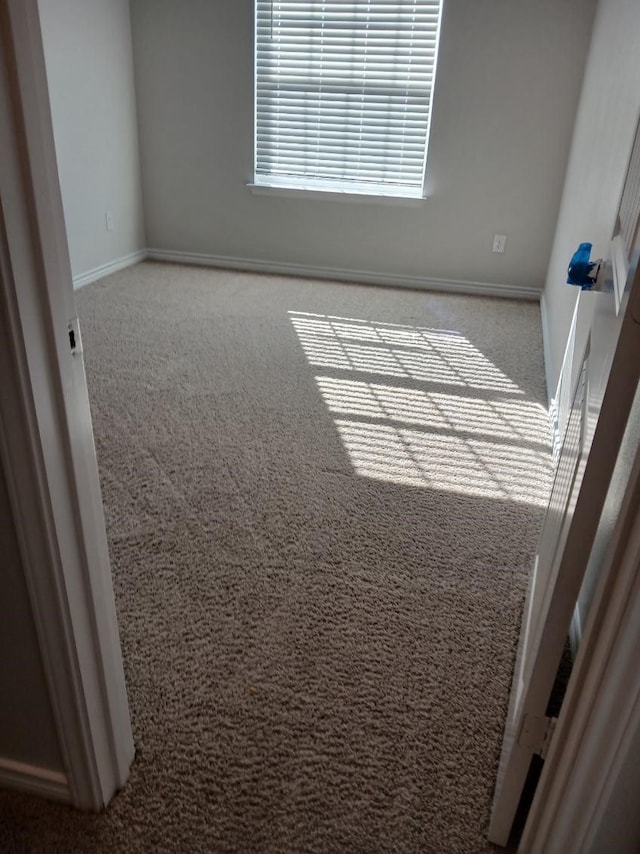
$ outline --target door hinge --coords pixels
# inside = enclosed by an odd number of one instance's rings
[[[519,746],[529,750],[533,753],[540,755],[542,759],[546,758],[556,725],[557,721],[557,717],[538,716],[525,714],[518,741]]]
[[[67,329],[70,347],[73,356],[74,355],[82,353],[82,344],[80,332],[79,320],[77,316],[69,320]]]

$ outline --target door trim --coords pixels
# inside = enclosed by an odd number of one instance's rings
[[[546,707],[580,590],[609,486],[626,428],[638,382],[638,366],[640,362],[640,326],[634,319],[630,308],[640,297],[640,266],[636,259],[630,272],[622,309],[620,327],[598,416],[591,412],[584,439],[579,443],[585,471],[569,514],[565,512],[566,531],[561,542],[555,536],[550,541],[552,548],[547,564],[553,571],[544,579],[534,624],[526,616],[521,632],[532,633],[532,639],[527,647],[520,641],[489,829],[489,840],[504,847],[507,843],[532,754],[518,739],[525,715],[544,716]],[[541,581],[533,574],[527,596],[526,612],[533,606],[532,593]],[[514,689],[522,698],[516,706],[513,695]],[[598,300],[605,296],[595,292],[587,296]],[[540,544],[544,543],[545,520]],[[526,650],[529,661],[521,654]]]
[[[637,677],[637,651],[640,646],[640,450],[636,458],[620,518],[599,583],[557,726],[520,844],[520,850],[530,852],[562,851],[567,853],[593,850],[600,824],[607,809],[632,740],[640,734],[640,683]]]
[[[82,355],[70,352],[67,324],[76,314],[51,122],[37,0],[0,0],[0,323],[0,364],[3,380],[0,401],[0,447],[31,605],[61,748],[72,805],[99,811],[125,782],[134,753],[87,390]]]

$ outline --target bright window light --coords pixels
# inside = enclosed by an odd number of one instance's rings
[[[256,0],[255,79],[255,184],[259,186],[418,198],[424,195],[424,179],[441,16],[441,0],[358,0],[349,3],[342,0]]]
[[[542,404],[532,399],[461,332],[294,311],[289,312],[290,319],[309,364],[319,370],[314,379],[340,436],[354,471],[360,476],[420,488],[546,507],[551,460],[547,412]]]

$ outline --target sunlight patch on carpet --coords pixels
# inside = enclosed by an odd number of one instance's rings
[[[461,334],[454,331],[401,326],[397,328],[390,324],[381,324],[360,320],[349,321],[290,311],[291,320],[310,364],[317,366],[388,375],[421,381],[495,391],[505,391],[522,396],[522,390]]]
[[[355,472],[362,476],[414,486],[544,506],[548,499],[547,479],[539,474],[550,466],[547,413],[541,404],[527,399],[520,388],[463,335],[452,330],[432,329],[291,311],[289,315],[310,365],[324,369],[315,379],[320,393],[331,414]],[[404,385],[390,385],[390,377],[397,377]],[[373,376],[377,381],[362,379],[363,372]]]

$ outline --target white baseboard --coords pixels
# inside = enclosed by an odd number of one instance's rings
[[[547,307],[547,303],[544,292],[541,292],[540,297],[541,326],[542,330],[543,350],[545,377],[549,406],[551,406],[556,389],[553,383],[552,367],[553,367],[551,348],[551,336],[549,324],[549,316]]]
[[[140,250],[119,258],[81,274],[73,277],[73,285],[75,290],[83,286],[98,280],[108,275],[140,262],[147,258],[147,250]]]
[[[548,406],[549,423],[554,459],[556,459],[560,449],[559,420],[557,393],[557,388],[553,388],[551,347],[547,305],[544,292],[540,296],[541,325],[543,344],[543,354]]]
[[[53,800],[71,803],[71,795],[66,775],[44,768],[0,757],[0,788],[16,790]]]
[[[532,300],[540,300],[540,291],[533,288],[481,282],[463,281],[416,276],[395,275],[367,270],[356,270],[254,259],[166,250],[153,248],[147,250],[147,258],[151,260],[230,269],[342,281],[464,294],[505,297]]]
[[[147,259],[157,261],[285,275],[425,290],[474,295],[503,297],[537,301],[541,299],[541,292],[535,288],[503,284],[406,275],[402,274],[395,275],[368,270],[358,270],[255,259],[157,249],[153,248],[135,252],[73,277],[74,289],[78,288]],[[548,339],[543,330],[543,341]],[[548,357],[545,350],[545,364]]]

